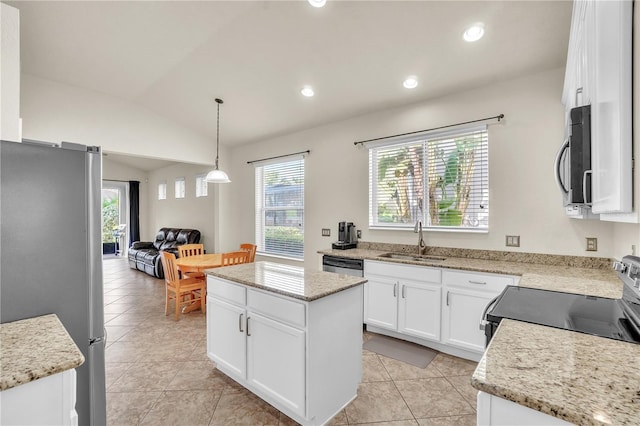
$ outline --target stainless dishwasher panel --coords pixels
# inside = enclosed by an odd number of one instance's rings
[[[349,275],[361,277],[364,276],[364,261],[361,259],[355,259],[326,255],[325,255],[323,257],[323,271]]]

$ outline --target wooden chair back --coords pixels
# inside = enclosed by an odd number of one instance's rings
[[[247,263],[249,258],[249,253],[245,251],[237,251],[231,252],[223,253],[221,257],[222,261],[222,266],[226,266],[240,264]]]
[[[247,251],[249,254],[248,262],[250,263],[255,261],[255,256],[257,248],[257,245],[249,243],[244,243],[240,245],[240,249],[243,251]]]
[[[178,252],[180,258],[189,256],[200,255],[204,254],[204,248],[203,244],[186,244],[178,246]]]
[[[178,269],[176,263],[175,264],[176,259],[175,255],[171,253],[164,251],[160,251],[161,259],[164,271],[165,280],[168,285],[179,288],[180,284],[180,277]]]

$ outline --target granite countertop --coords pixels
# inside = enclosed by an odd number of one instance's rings
[[[367,282],[365,278],[319,271],[307,270],[301,267],[269,262],[255,262],[206,270],[208,275],[221,278],[305,301],[312,301]]]
[[[640,345],[564,330],[504,319],[472,376],[472,384],[475,388],[575,424],[586,425],[596,424],[637,425],[640,420]]]
[[[521,276],[519,286],[612,298],[621,298],[623,285],[611,267],[611,259],[573,256],[560,256],[530,253],[521,253],[442,248],[429,248],[427,255],[444,257],[444,260],[424,260],[418,261],[380,257],[384,253],[393,252],[401,252],[403,247],[375,247],[369,248],[361,248],[346,250],[322,250],[317,253],[342,257],[380,261],[432,267]],[[404,251],[408,254],[415,254],[410,251]]]
[[[42,316],[8,323],[0,324],[0,390],[4,390],[80,366],[84,363],[84,357],[58,318],[54,313]]]

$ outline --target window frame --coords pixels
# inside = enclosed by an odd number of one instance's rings
[[[424,230],[435,231],[471,233],[488,233],[490,216],[489,189],[489,167],[488,126],[485,124],[475,125],[463,125],[444,130],[435,130],[409,134],[377,141],[365,143],[369,151],[369,204],[368,208],[369,220],[369,229],[378,230],[413,230],[418,220],[422,222]],[[475,183],[470,189],[478,207],[471,209],[472,220],[478,220],[478,225],[431,225],[429,211],[430,207],[429,190],[429,154],[433,152],[433,144],[441,143],[445,147],[454,148],[454,139],[462,139],[466,136],[478,137],[480,145],[475,152],[480,152],[480,160],[473,170]],[[411,217],[416,219],[409,222],[381,222],[379,213],[381,192],[379,186],[378,165],[381,158],[379,151],[387,149],[392,150],[397,149],[399,154],[402,148],[411,146],[418,151],[421,149],[422,179],[422,205],[415,214],[411,213]],[[406,201],[410,211],[414,209],[410,199]],[[460,218],[461,222],[468,219],[467,214]],[[464,213],[469,212],[469,207],[465,207]],[[411,183],[407,183],[407,187],[411,187]]]
[[[197,198],[208,197],[208,183],[206,179],[207,174],[205,173],[195,175],[195,197]]]
[[[305,194],[304,190],[305,184],[305,159],[306,155],[292,155],[275,159],[253,162],[255,169],[255,175],[254,179],[255,187],[255,240],[258,247],[256,252],[261,255],[289,259],[299,261],[304,260],[304,216]],[[270,206],[266,206],[265,197],[265,192],[266,186],[264,180],[265,169],[270,166],[283,165],[289,163],[299,163],[286,169],[292,172],[297,166],[299,169],[299,174],[293,174],[294,177],[302,178],[301,188],[293,190],[299,193],[295,199],[297,205]],[[299,252],[295,254],[291,252],[287,253],[286,250],[289,246],[281,246],[283,250],[269,250],[266,241],[266,226],[265,212],[283,212],[285,217],[293,210],[297,211],[296,218],[301,223],[297,226],[282,226],[278,227],[271,225],[275,228],[289,228],[298,229],[302,237],[300,244]],[[295,249],[294,245],[291,249]]]
[[[174,181],[174,198],[177,199],[185,199],[186,197],[186,181],[185,177],[176,177]]]
[[[159,181],[157,189],[157,193],[158,201],[166,200],[167,198],[167,182],[165,181]]]

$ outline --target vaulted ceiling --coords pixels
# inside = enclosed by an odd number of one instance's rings
[[[323,9],[312,8],[306,1],[288,1],[60,2],[7,2],[21,11],[21,72],[122,98],[215,139],[215,97],[223,98],[221,142],[228,145],[249,143],[383,109],[414,103],[502,80],[564,66],[566,58],[572,3],[567,1],[329,1]],[[476,22],[484,22],[487,35],[475,44],[462,41],[464,27]],[[407,75],[417,75],[420,85],[412,91],[401,87]],[[299,95],[303,85],[313,85],[316,95],[311,99]]]

